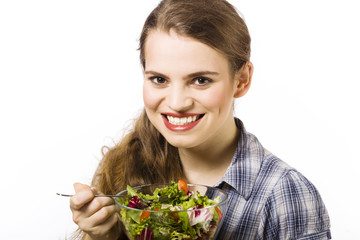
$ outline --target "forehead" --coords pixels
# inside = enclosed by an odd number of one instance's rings
[[[179,71],[186,72],[193,72],[201,70],[208,70],[222,72],[230,70],[229,63],[225,56],[222,53],[195,39],[177,34],[175,31],[170,30],[168,33],[160,30],[152,30],[149,34],[145,43],[144,53],[146,65],[145,66],[146,70],[150,70],[175,72]]]

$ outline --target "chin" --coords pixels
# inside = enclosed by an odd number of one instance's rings
[[[177,148],[191,148],[195,147],[199,145],[199,141],[194,140],[196,139],[191,139],[187,136],[180,136],[182,135],[178,136],[165,137],[169,144]]]

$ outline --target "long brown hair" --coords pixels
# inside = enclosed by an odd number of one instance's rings
[[[176,179],[181,177],[181,166],[179,162],[177,149],[169,144],[165,139],[150,122],[144,110],[135,122],[134,127],[118,144],[111,148],[107,147],[103,147],[103,158],[93,179],[93,185],[104,193],[109,194],[114,194],[126,188],[127,184],[134,186],[149,183],[165,183],[172,179]]]
[[[146,68],[146,58],[144,50],[147,37],[153,30],[157,29],[166,32],[174,30],[181,35],[193,38],[223,53],[228,59],[233,72],[238,70],[250,59],[250,38],[246,24],[232,5],[225,0],[163,0],[150,14],[146,20],[141,33],[139,46],[141,65]],[[183,176],[181,163],[179,159],[177,148],[171,146],[150,122],[144,110],[135,122],[133,129],[126,135],[114,147],[103,147],[103,158],[93,178],[92,185],[105,194],[114,194],[126,188],[126,184],[135,185],[150,183],[168,182],[172,180],[176,180]]]
[[[150,14],[146,20],[140,38],[140,59],[144,69],[146,63],[144,50],[147,37],[152,30],[157,29],[168,33],[171,29],[181,35],[193,38],[223,53],[228,59],[233,71],[239,70],[250,58],[250,43],[251,41],[247,26],[235,8],[225,0],[163,0]]]

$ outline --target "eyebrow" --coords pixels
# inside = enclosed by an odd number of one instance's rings
[[[219,73],[218,72],[210,71],[197,71],[199,72],[195,72],[187,75],[187,77],[194,77],[208,75],[219,75]],[[150,74],[166,78],[167,76],[161,73],[154,71],[151,70],[143,72],[146,74]]]

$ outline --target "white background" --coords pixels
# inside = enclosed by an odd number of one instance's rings
[[[76,227],[72,222],[67,198],[56,196],[56,192],[73,193],[72,182],[90,183],[92,175],[101,157],[101,146],[111,144],[122,136],[122,131],[138,113],[142,107],[142,75],[138,57],[138,39],[143,22],[158,0],[109,1],[50,0],[0,1],[0,158],[1,162],[0,183],[0,238],[8,240],[32,239],[36,240],[65,239]],[[356,0],[304,0],[300,1],[278,0],[268,1],[252,0],[231,1],[244,16],[252,37],[252,60],[255,66],[252,88],[249,93],[236,103],[236,115],[243,120],[247,129],[258,137],[265,147],[299,170],[317,186],[328,209],[332,222],[333,239],[354,239],[358,238],[359,211],[358,184],[360,179],[358,147],[359,143],[359,87],[360,75],[359,71],[360,41],[359,29],[360,17]]]

